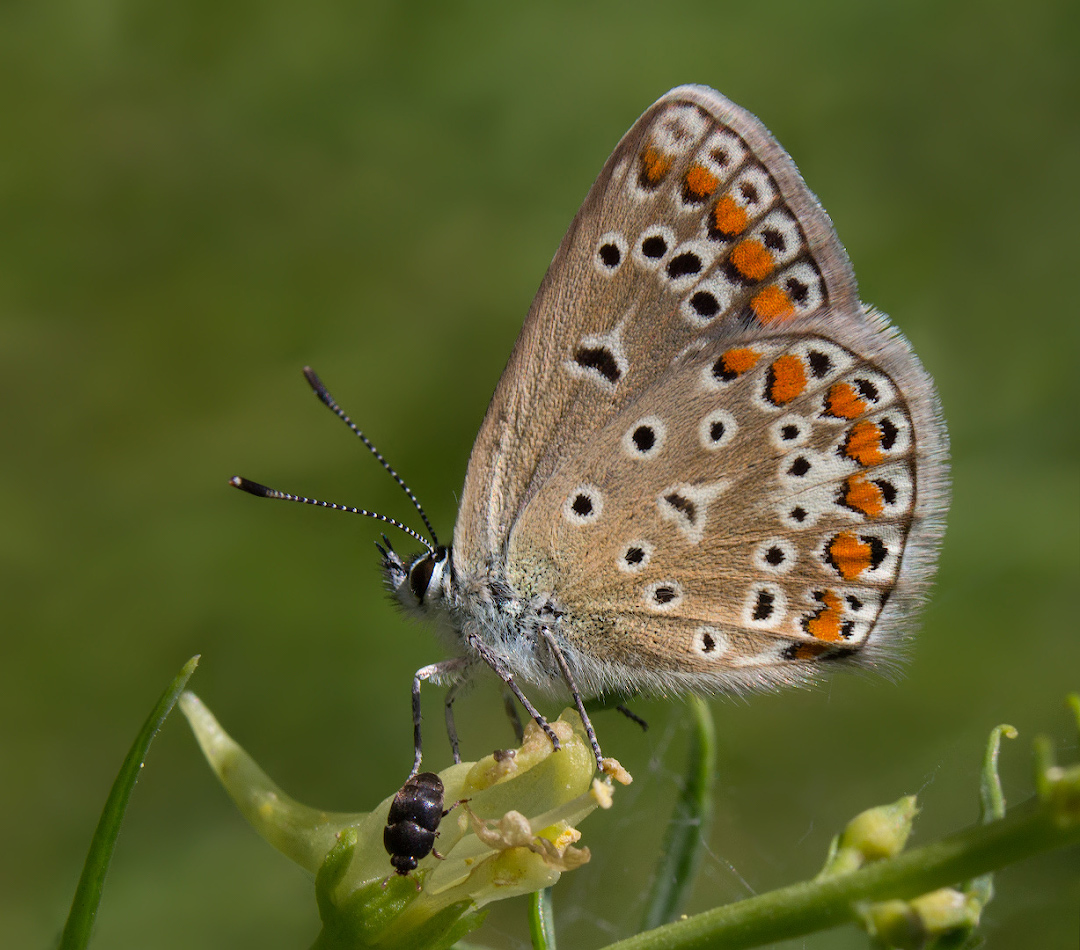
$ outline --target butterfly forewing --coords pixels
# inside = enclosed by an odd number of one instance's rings
[[[859,318],[853,274],[828,219],[789,158],[755,117],[705,87],[680,87],[658,101],[625,136],[604,167],[567,234],[541,286],[484,421],[471,458],[455,536],[455,556],[463,572],[477,571],[503,546],[520,511],[560,463],[589,441],[592,432],[666,371],[672,360],[688,345],[750,325],[784,326],[827,304]]]

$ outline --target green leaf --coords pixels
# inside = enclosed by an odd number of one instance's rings
[[[59,950],[80,950],[88,945],[114,847],[130,798],[150,745],[198,664],[199,657],[195,656],[188,661],[161,697],[143,726],[126,756],[108,797],[92,840],[59,945]]]

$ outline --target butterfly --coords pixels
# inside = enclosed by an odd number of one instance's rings
[[[452,548],[421,539],[428,549],[408,559],[382,546],[385,581],[406,610],[434,622],[455,656],[418,671],[413,683],[414,775],[421,763],[420,683],[448,683],[447,723],[456,762],[460,757],[450,709],[457,687],[485,667],[495,671],[558,748],[558,740],[522,687],[572,695],[588,731],[598,768],[605,764],[583,700],[603,695],[736,692],[810,682],[829,667],[886,663],[910,629],[933,574],[948,504],[947,435],[934,385],[908,344],[885,316],[860,302],[853,270],[829,218],[786,153],[757,118],[708,87],[683,85],[662,96],[627,132],[601,170],[544,277],[480,429],[468,465]],[[311,373],[316,393],[337,407]]]

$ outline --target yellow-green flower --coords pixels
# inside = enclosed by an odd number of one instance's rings
[[[442,819],[436,849],[444,859],[428,856],[407,878],[394,874],[381,839],[393,794],[367,813],[334,813],[303,806],[284,794],[224,730],[195,694],[185,693],[179,701],[211,766],[245,817],[268,842],[315,875],[317,898],[324,927],[316,948],[447,947],[480,922],[482,907],[493,901],[535,891],[554,884],[562,874],[589,861],[589,849],[577,847],[580,821],[598,807],[610,807],[612,782],[594,780],[595,761],[579,717],[569,709],[553,724],[563,749],[554,754],[548,736],[530,722],[521,748],[456,765],[438,773],[445,787],[446,806],[466,800]],[[613,759],[607,771],[624,782],[630,778]]]

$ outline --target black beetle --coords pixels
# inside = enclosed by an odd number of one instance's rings
[[[404,876],[416,869],[418,862],[432,852],[440,821],[450,810],[443,810],[444,786],[438,775],[431,772],[423,772],[409,778],[395,796],[390,807],[384,833],[384,845],[397,874]]]

